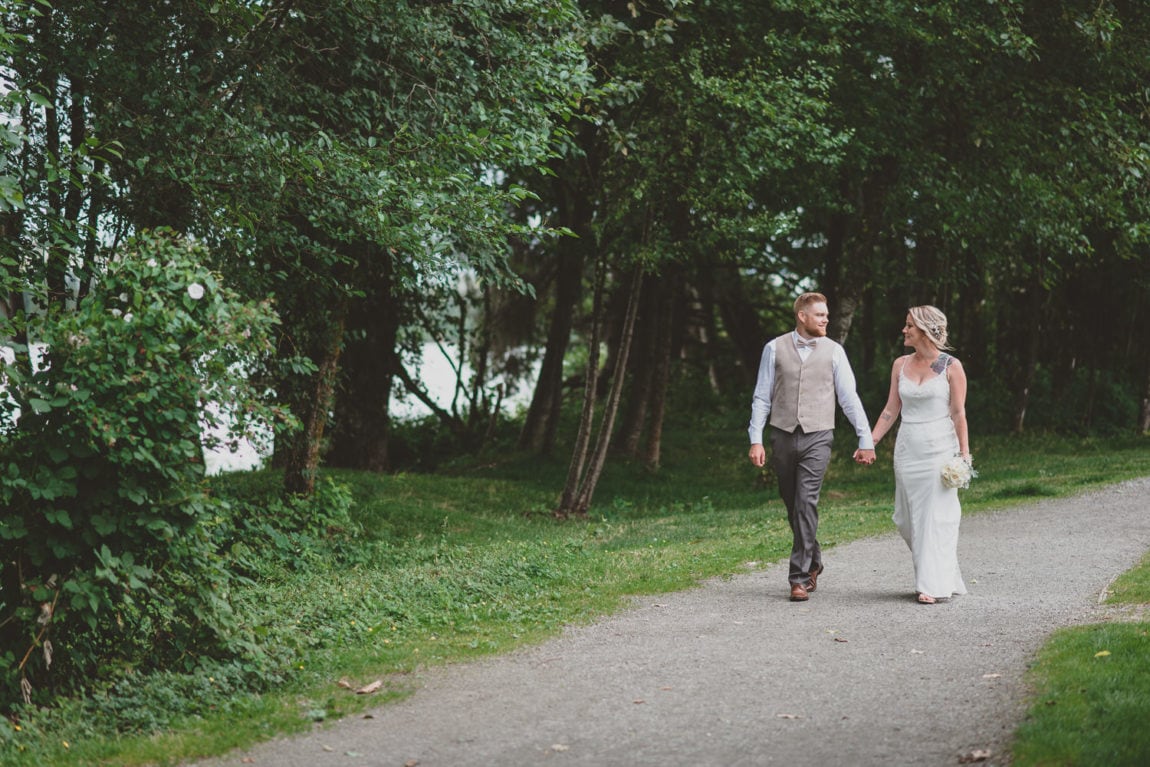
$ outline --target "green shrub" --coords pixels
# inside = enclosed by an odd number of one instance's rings
[[[145,235],[120,254],[75,311],[53,308],[40,317],[16,318],[23,326],[0,328],[0,334],[12,336],[18,328],[47,351],[37,365],[28,346],[14,346],[16,361],[2,367],[8,394],[0,404],[0,424],[6,424],[0,454],[0,538],[5,552],[0,596],[0,690],[12,694],[18,684],[25,701],[42,696],[50,675],[58,693],[111,662],[193,666],[205,651],[228,644],[228,576],[205,523],[219,516],[223,501],[206,493],[202,455],[204,426],[221,426],[208,403],[225,403],[236,425],[214,441],[238,439],[254,424],[279,417],[250,390],[244,367],[270,354],[275,315],[268,305],[243,302],[202,265],[204,252],[169,233]]]
[[[227,502],[227,515],[212,527],[217,548],[229,558],[229,570],[242,576],[256,578],[269,568],[299,569],[318,559],[350,564],[365,556],[369,550],[358,537],[362,527],[351,518],[353,503],[350,489],[328,478],[321,478],[310,496],[283,495],[282,475],[277,472],[254,472],[246,476],[233,475],[216,484],[217,491]]]

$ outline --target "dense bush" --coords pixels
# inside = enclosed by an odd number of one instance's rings
[[[344,565],[369,554],[368,547],[360,537],[361,529],[350,513],[353,505],[350,488],[327,477],[318,481],[314,492],[307,496],[285,495],[282,490],[283,478],[279,472],[264,471],[224,475],[213,483],[213,492],[226,503],[228,514],[219,518],[211,532],[217,548],[227,558],[229,571],[241,576],[256,579],[264,575],[267,568],[299,569],[313,564],[319,559]]]
[[[212,539],[211,524],[221,516],[223,502],[206,492],[202,452],[205,428],[221,426],[209,403],[223,403],[236,424],[219,439],[237,439],[251,425],[278,417],[251,389],[244,370],[268,355],[276,316],[268,305],[243,302],[206,268],[199,247],[170,235],[151,233],[124,250],[74,311],[55,307],[38,316],[16,318],[0,330],[0,337],[32,339],[29,344],[13,345],[2,371],[8,394],[0,404],[0,539],[5,553],[0,591],[0,685],[6,700],[39,698],[49,683],[58,693],[114,662],[171,667],[194,665],[204,652],[229,645],[228,573]]]

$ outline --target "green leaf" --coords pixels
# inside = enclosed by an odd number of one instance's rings
[[[73,529],[73,522],[69,513],[66,509],[60,508],[50,508],[44,512],[44,517],[49,523],[57,525],[69,530]]]
[[[108,516],[101,514],[95,514],[90,519],[90,523],[93,528],[100,536],[105,537],[112,535],[117,529],[116,521]]]

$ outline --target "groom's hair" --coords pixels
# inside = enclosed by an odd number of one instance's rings
[[[807,292],[800,295],[796,300],[794,304],[794,312],[797,317],[799,312],[804,310],[810,305],[814,303],[827,303],[827,299],[823,294],[815,292]]]

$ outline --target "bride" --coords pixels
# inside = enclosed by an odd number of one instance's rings
[[[896,489],[893,521],[912,552],[917,600],[926,605],[967,591],[958,565],[957,548],[961,509],[956,488],[944,486],[941,476],[942,467],[957,455],[970,462],[970,455],[965,407],[967,379],[960,361],[947,353],[947,318],[940,310],[930,305],[910,308],[903,331],[904,343],[915,351],[893,362],[889,398],[872,431],[875,446],[902,415],[894,452]]]

